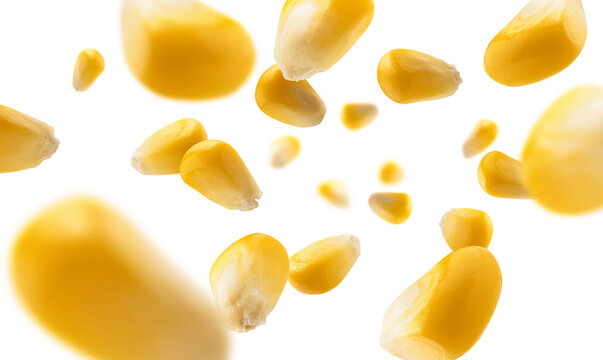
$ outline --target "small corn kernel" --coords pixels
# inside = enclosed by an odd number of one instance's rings
[[[386,161],[381,167],[379,171],[379,178],[381,182],[385,185],[394,185],[400,182],[404,177],[404,172],[401,166],[394,161]]]
[[[262,194],[256,182],[237,152],[227,143],[217,140],[206,140],[195,145],[187,151],[182,160],[180,167],[180,174],[184,182],[210,200],[228,209],[234,209],[242,211],[254,210],[258,205],[258,201]]]
[[[453,209],[447,212],[442,218],[440,222],[441,231],[450,248],[454,251],[464,247],[477,246],[488,248],[493,234],[493,226],[491,218],[485,212],[474,209],[461,208],[459,209]]]
[[[397,103],[404,104],[441,99],[454,94],[462,82],[460,75],[455,66],[449,64],[437,58],[417,51],[404,49],[396,49],[389,52],[382,57],[378,66],[378,82],[383,92],[392,100]]]
[[[220,316],[227,329],[239,332],[246,332],[266,323],[267,317],[276,305],[279,298],[286,285],[289,269],[289,256],[281,243],[268,235],[256,233],[246,236],[229,246],[216,260],[210,271],[210,277],[211,287]]]
[[[492,151],[485,155],[480,162],[478,169],[478,180],[483,190],[488,194],[495,197],[514,199],[527,199],[531,197],[526,188],[522,176],[522,164],[518,161],[498,151]]]
[[[496,35],[487,48],[484,59],[484,67],[488,75],[494,80],[504,85],[511,86],[523,86],[543,80],[560,72],[570,65],[578,57],[584,46],[587,35],[587,28],[585,16],[581,0],[531,0],[511,22]]]
[[[360,246],[359,239],[352,235],[341,235],[323,239],[316,242],[299,251],[291,257],[290,262],[289,283],[297,290],[305,294],[322,294],[330,291],[339,285],[349,272],[360,255]]]
[[[373,104],[363,103],[350,103],[343,106],[341,114],[341,119],[343,124],[347,129],[355,131],[355,130],[359,130],[367,126],[374,121],[378,114],[378,110],[377,106]]]
[[[124,0],[122,12],[122,30],[123,46],[128,66],[136,78],[147,88],[157,94],[169,98],[185,100],[202,100],[216,98],[228,95],[240,88],[250,75],[255,63],[255,50],[249,34],[237,21],[195,0]]]
[[[84,197],[74,197],[62,201],[41,212],[26,225],[17,238],[11,253],[11,269],[14,288],[21,302],[38,323],[59,339],[91,358],[100,359],[163,360],[173,359],[227,360],[227,339],[210,299],[201,294],[166,263],[127,219],[100,201]]]
[[[370,197],[368,203],[373,212],[380,217],[390,223],[395,224],[402,224],[410,217],[412,210],[412,202],[410,196],[404,193],[373,193]]]
[[[194,119],[190,118],[186,118],[175,122],[159,130],[149,137],[143,143],[134,153],[131,160],[131,164],[140,173],[146,175],[157,175],[178,174],[180,170],[180,164],[186,152],[193,146],[198,143],[207,139],[207,135],[205,129],[201,123]]]
[[[398,297],[387,310],[384,317],[381,335],[381,345],[388,352],[397,357],[408,360],[450,360],[457,359],[471,349],[483,334],[496,308],[502,288],[502,278],[499,266],[495,258],[487,249],[480,247],[466,247],[452,252]]]
[[[476,125],[468,138],[463,145],[463,153],[466,158],[470,158],[480,153],[485,150],[494,142],[498,135],[498,127],[496,123],[490,120],[482,119]]]
[[[318,192],[321,197],[326,201],[332,205],[338,207],[343,208],[348,207],[350,202],[348,192],[346,185],[342,182],[338,180],[327,180],[319,184],[318,188]]]
[[[271,146],[271,165],[275,168],[282,168],[289,164],[296,159],[299,154],[301,149],[301,145],[299,140],[296,137],[289,135],[278,138],[274,141]]]
[[[100,52],[94,49],[84,49],[79,55],[76,61],[73,77],[73,86],[76,91],[87,91],[90,87],[97,79],[101,75],[105,68],[105,64],[104,59]]]
[[[7,107],[0,105],[0,173],[14,172],[37,167],[43,161],[50,158],[56,151],[59,145],[59,141],[54,136],[54,129],[45,123],[29,116]]]

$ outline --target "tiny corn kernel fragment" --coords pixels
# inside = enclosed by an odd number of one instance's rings
[[[293,81],[305,80],[316,74],[327,70],[340,60],[362,35],[371,23],[374,13],[374,0],[287,0],[282,10],[279,23],[274,55],[277,63],[283,72],[285,79]]]
[[[277,65],[274,65],[263,73],[258,82],[256,89],[255,96],[256,102],[261,111],[274,119],[289,125],[300,127],[310,127],[315,126],[321,123],[326,113],[326,107],[323,101],[308,82],[304,80],[298,82],[286,80]]]
[[[289,283],[297,290],[305,294],[322,294],[330,291],[339,285],[349,272],[360,255],[360,246],[359,239],[352,235],[342,235],[326,238],[318,241],[301,250],[292,256],[290,260]]]
[[[488,75],[494,80],[504,85],[511,86],[521,86],[531,84],[543,80],[560,72],[570,65],[578,57],[584,46],[587,35],[587,28],[585,16],[581,0],[531,0],[511,22],[496,35],[487,48],[484,59],[484,67]]]
[[[159,175],[178,174],[180,170],[180,164],[186,152],[193,146],[198,143],[207,139],[207,135],[205,129],[201,123],[194,119],[186,118],[175,122],[159,130],[149,137],[143,143],[134,153],[131,160],[131,165],[140,173],[146,175]]]
[[[43,327],[58,338],[91,358],[101,359],[163,360],[167,359],[206,360],[227,360],[227,338],[209,298],[199,293],[161,258],[131,223],[120,214],[100,201],[85,197],[72,197],[64,200],[46,209],[29,222],[18,236],[12,250],[11,259],[12,280],[18,297],[29,312]]]
[[[286,166],[296,159],[299,154],[301,150],[301,143],[296,137],[289,135],[278,138],[274,141],[271,146],[270,153],[271,151],[271,165],[275,168],[282,168]]]
[[[513,199],[529,199],[530,195],[525,186],[522,176],[522,164],[518,161],[498,151],[492,151],[484,156],[481,161],[478,168],[478,180],[483,190],[488,194],[495,197]]]
[[[379,62],[377,75],[379,84],[383,92],[394,102],[404,104],[440,99],[453,95],[462,82],[460,75],[455,66],[449,64],[435,57],[417,51],[404,49],[394,49],[383,56]]]
[[[43,161],[50,158],[56,151],[59,145],[59,141],[54,136],[54,132],[53,128],[43,122],[10,108],[0,105],[0,173],[14,172],[37,167]]]
[[[90,87],[97,79],[101,75],[105,68],[105,64],[103,56],[97,50],[88,48],[82,51],[78,56],[75,66],[73,76],[73,86],[76,91],[87,91]]]
[[[393,161],[386,161],[381,167],[379,171],[379,178],[381,182],[385,185],[394,185],[400,182],[404,177],[404,172],[401,166],[397,162]]]
[[[463,145],[463,153],[466,159],[473,157],[486,149],[494,142],[498,135],[498,125],[493,121],[485,119],[481,119],[476,125],[468,138]]]
[[[279,298],[286,285],[289,269],[289,256],[281,243],[268,235],[256,233],[246,236],[234,243],[223,252],[215,262],[210,271],[210,283],[220,317],[227,329],[239,332],[247,332],[265,323],[267,317],[276,305]]]
[[[493,255],[484,247],[466,247],[452,252],[398,297],[387,310],[384,317],[381,335],[381,346],[393,356],[408,360],[455,360],[470,350],[483,334],[496,308],[502,288],[502,278],[499,266]]]
[[[393,224],[402,224],[410,217],[412,210],[412,202],[410,196],[404,193],[383,193],[373,193],[370,197],[368,202],[370,207],[374,213],[386,221]]]
[[[255,209],[258,205],[258,201],[262,194],[256,182],[237,152],[227,143],[217,140],[207,140],[199,143],[190,148],[183,157],[180,167],[180,174],[184,182],[210,200],[228,209],[247,211]]]
[[[440,222],[441,232],[450,248],[454,251],[464,247],[477,246],[488,248],[492,238],[493,232],[493,226],[491,218],[484,212],[476,209],[460,208],[449,210],[443,217]]]
[[[355,131],[355,130],[359,130],[367,126],[374,121],[378,114],[378,110],[377,106],[373,104],[363,103],[351,103],[343,106],[341,114],[341,119],[343,124],[347,129]]]
[[[319,184],[318,188],[318,192],[321,197],[326,201],[332,205],[338,207],[343,208],[348,207],[350,202],[347,188],[345,184],[341,181],[337,180],[327,180]]]

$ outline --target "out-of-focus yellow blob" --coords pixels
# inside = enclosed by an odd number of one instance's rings
[[[378,114],[378,110],[377,106],[373,104],[363,103],[350,103],[343,106],[341,114],[341,119],[343,124],[347,129],[355,131],[355,130],[359,130],[367,126],[374,121]]]
[[[14,287],[20,299],[31,315],[46,329],[66,343],[94,359],[115,360],[159,360],[172,359],[195,360],[225,360],[227,356],[227,339],[209,300],[200,294],[165,262],[147,243],[129,221],[100,201],[84,197],[74,197],[55,204],[38,215],[20,232],[12,251],[11,264]]]
[[[527,199],[531,197],[525,186],[522,175],[522,164],[518,161],[498,151],[492,151],[485,155],[482,159],[478,167],[478,180],[483,190],[488,194],[495,197],[514,199]]]
[[[379,178],[381,182],[385,185],[394,185],[400,182],[404,177],[404,172],[402,168],[399,164],[394,161],[386,161],[381,167],[379,171]]]
[[[491,218],[484,212],[476,209],[460,208],[449,210],[443,217],[440,222],[441,231],[450,248],[454,251],[464,247],[473,246],[480,246],[488,249],[493,233],[493,226]]]
[[[369,199],[369,205],[375,214],[390,223],[395,224],[402,224],[410,217],[412,210],[412,202],[410,196],[404,193],[373,193]]]
[[[105,69],[105,64],[103,56],[97,50],[88,48],[82,51],[77,58],[73,75],[73,86],[76,91],[85,91],[92,85]]]
[[[523,86],[543,80],[560,72],[570,65],[578,57],[584,46],[587,35],[587,28],[585,16],[581,0],[531,0],[509,24],[499,32],[489,45],[486,51],[484,59],[484,67],[488,75],[494,80],[504,85],[511,86]]]
[[[271,146],[270,153],[271,151],[271,165],[275,168],[282,168],[289,164],[296,159],[299,154],[301,150],[301,143],[296,137],[289,135],[278,138],[274,141]]]
[[[381,338],[381,346],[391,354],[404,360],[455,360],[470,350],[483,334],[495,310],[501,293],[502,279],[500,268],[495,258],[487,249],[480,247],[465,247],[449,254],[419,280],[400,295],[387,310],[384,317]]]
[[[155,93],[169,98],[185,100],[202,100],[220,97],[233,93],[245,82],[251,73],[255,62],[255,51],[251,39],[245,29],[236,21],[195,0],[124,0],[122,12],[122,33],[125,56],[131,71],[142,84]]]
[[[463,145],[463,153],[466,158],[470,158],[478,154],[488,148],[496,139],[498,135],[498,125],[493,121],[485,119],[481,119],[476,125],[468,138]]]
[[[348,207],[350,202],[347,188],[345,184],[341,181],[337,180],[327,180],[320,183],[317,190],[320,196],[326,201],[332,205],[338,207],[343,208]]]

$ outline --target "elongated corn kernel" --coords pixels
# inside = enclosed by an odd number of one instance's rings
[[[76,61],[73,77],[73,86],[76,91],[85,91],[92,85],[105,69],[105,64],[104,59],[100,52],[94,49],[84,49],[79,55]]]
[[[380,217],[390,223],[395,224],[402,224],[410,217],[412,210],[412,202],[410,196],[404,193],[373,193],[369,199],[369,205],[373,212]]]
[[[404,177],[404,172],[400,165],[393,161],[386,161],[381,167],[379,171],[379,178],[381,182],[385,185],[394,185],[400,182]]]
[[[315,126],[321,123],[326,113],[326,108],[324,102],[307,81],[303,80],[298,82],[289,81],[284,78],[282,73],[277,65],[274,65],[263,73],[258,82],[255,94],[256,103],[262,112],[271,117],[286,124],[301,127],[310,127]]]
[[[278,138],[274,141],[271,146],[271,165],[275,168],[280,168],[284,167],[296,159],[299,154],[301,149],[301,145],[299,141],[296,137],[289,135]]]
[[[219,313],[225,326],[230,330],[241,332],[247,332],[265,323],[267,317],[274,308],[286,284],[289,270],[289,256],[281,243],[268,235],[260,234],[251,234],[235,242],[220,255],[212,267],[210,273],[211,288],[218,308]]]
[[[417,51],[404,49],[396,49],[390,51],[381,58],[378,67],[378,82],[383,92],[392,100],[397,103],[406,104],[423,101],[435,100],[447,97],[454,94],[462,82],[460,75],[455,66],[449,64],[437,58]]]
[[[36,167],[43,161],[51,157],[56,151],[59,145],[59,141],[54,136],[54,129],[45,123],[15,110],[0,105],[0,173],[13,172]]]
[[[346,185],[342,182],[338,180],[328,180],[319,184],[318,188],[318,192],[321,197],[330,204],[334,206],[343,208],[348,207],[350,202],[348,192]]]
[[[99,201],[84,197],[74,197],[55,204],[38,215],[21,231],[12,250],[11,265],[13,283],[18,296],[31,315],[47,330],[60,339],[91,358],[100,359],[163,360],[167,359],[206,360],[225,360],[227,356],[227,340],[223,329],[208,298],[200,294],[165,262],[147,243],[135,227],[119,213]]]
[[[227,143],[217,140],[206,140],[195,145],[187,151],[182,160],[180,167],[180,174],[184,182],[210,200],[228,209],[234,209],[242,211],[254,210],[258,205],[258,201],[262,194],[256,182],[237,152]]]
[[[484,59],[484,67],[487,73],[493,80],[508,86],[522,86],[543,80],[560,72],[567,67],[578,57],[584,46],[587,35],[587,28],[585,16],[581,0],[531,0],[521,11],[491,42],[486,51]]]
[[[464,247],[477,246],[488,248],[493,234],[493,226],[492,221],[488,215],[484,212],[476,209],[459,208],[448,211],[442,218],[440,222],[441,231],[450,248],[454,251]]]
[[[353,266],[360,255],[360,246],[359,239],[352,235],[341,235],[323,239],[316,242],[299,251],[291,257],[290,262],[289,283],[296,289],[305,294],[322,294],[332,290],[342,282]]]
[[[407,360],[455,360],[470,350],[483,334],[494,312],[500,296],[502,285],[502,278],[499,266],[495,258],[487,249],[480,247],[465,247],[451,253],[399,296],[386,311],[381,334],[381,344],[384,349],[394,356]]]
[[[483,190],[488,194],[495,197],[514,199],[526,199],[530,198],[530,194],[526,188],[522,176],[522,164],[518,161],[498,151],[492,151],[485,155],[480,162],[478,169],[478,180]]]
[[[494,142],[498,135],[498,127],[496,123],[490,120],[482,119],[476,125],[468,138],[463,145],[463,153],[466,158],[470,158],[478,154],[486,149]]]
[[[369,125],[376,118],[378,114],[378,110],[377,106],[373,104],[363,103],[351,103],[343,106],[341,114],[341,117],[343,125],[350,130],[359,130]]]
[[[255,51],[251,39],[245,29],[236,21],[195,0],[124,0],[122,12],[122,33],[125,56],[130,69],[137,79],[146,87],[155,93],[170,98],[188,100],[202,100],[220,97],[233,93],[245,82],[251,73],[255,62]]]

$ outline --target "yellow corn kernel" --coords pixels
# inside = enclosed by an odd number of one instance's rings
[[[54,129],[45,123],[29,116],[7,107],[0,105],[0,173],[14,172],[36,167],[43,161],[51,157],[56,151],[59,145],[59,141],[54,136]]]
[[[480,162],[478,169],[478,180],[483,190],[488,194],[495,197],[514,199],[527,199],[531,197],[525,186],[522,176],[522,164],[518,161],[498,151],[492,151],[485,155]]]
[[[343,208],[348,207],[350,202],[348,192],[346,185],[342,182],[338,180],[327,180],[319,184],[318,188],[318,192],[321,197],[326,201],[332,205],[338,207]]]
[[[289,135],[278,138],[274,141],[271,146],[271,165],[275,168],[280,168],[284,167],[296,159],[299,154],[301,149],[301,145],[299,140],[296,137]]]
[[[570,214],[579,214],[596,210],[603,207],[603,87],[583,86],[570,91],[557,100],[543,115],[533,129],[524,147],[522,157],[525,183],[530,193],[536,201],[548,209],[559,213]]]
[[[450,248],[454,251],[464,247],[477,246],[488,248],[493,234],[493,226],[491,218],[484,212],[476,209],[460,208],[449,210],[443,217],[440,222],[440,227],[443,235]]]
[[[393,161],[386,161],[381,167],[379,171],[379,178],[381,182],[385,185],[394,185],[400,182],[404,177],[404,172],[400,165]]]
[[[256,103],[262,112],[271,117],[286,124],[299,127],[310,127],[315,126],[321,123],[326,113],[326,108],[323,101],[308,82],[304,80],[297,82],[286,80],[277,65],[274,65],[263,73],[258,82],[255,94]]]
[[[410,196],[404,193],[373,193],[370,197],[368,203],[373,212],[380,217],[390,223],[395,224],[402,224],[410,217],[412,210],[412,202]]]
[[[245,29],[233,19],[195,0],[124,0],[122,12],[122,33],[125,56],[130,69],[137,79],[146,87],[155,93],[165,97],[184,100],[203,100],[225,96],[237,90],[247,79],[252,72],[255,61],[255,50],[251,39]]]
[[[378,114],[378,110],[377,106],[373,104],[363,103],[351,103],[343,106],[341,114],[341,117],[343,125],[350,130],[359,130],[367,126],[374,121]]]
[[[227,143],[217,140],[207,140],[199,143],[190,148],[183,157],[180,167],[180,174],[184,182],[210,200],[228,209],[234,209],[242,211],[254,210],[258,205],[258,201],[262,194],[256,182],[237,152]]]
[[[13,247],[11,259],[12,279],[18,296],[31,315],[48,331],[77,350],[94,359],[143,360],[185,359],[222,360],[227,358],[227,338],[208,298],[199,293],[177,273],[152,249],[134,226],[120,214],[100,201],[84,197],[73,197],[60,202],[40,213],[22,230]]]
[[[296,289],[305,294],[322,294],[330,291],[339,285],[349,272],[360,255],[360,246],[359,239],[352,235],[342,235],[326,238],[318,241],[301,250],[292,256],[290,260],[289,283]]]
[[[374,13],[374,0],[287,0],[282,11],[280,18],[274,54],[277,63],[283,72],[285,79],[295,81],[307,79],[316,74],[327,70],[340,60],[362,35],[371,23]]]
[[[462,82],[460,75],[455,66],[449,64],[435,57],[417,51],[404,49],[395,49],[382,56],[378,66],[378,82],[383,92],[392,100],[397,103],[404,104],[440,99],[453,95]]]
[[[384,317],[381,335],[381,346],[393,356],[409,360],[450,360],[457,359],[471,349],[483,334],[494,312],[500,296],[502,285],[502,278],[499,266],[495,258],[487,249],[480,247],[466,247],[452,252],[398,297],[387,310]]]
[[[486,149],[494,142],[498,135],[498,127],[496,123],[490,120],[482,119],[476,125],[468,138],[463,145],[463,153],[466,158],[470,158],[478,154]]]
[[[543,80],[560,72],[570,65],[578,57],[584,46],[587,35],[587,28],[585,16],[581,0],[531,0],[511,22],[496,35],[487,48],[484,59],[484,67],[488,75],[494,80],[504,85],[511,86],[523,86]]]
[[[73,79],[73,86],[76,91],[87,91],[89,88],[103,72],[105,68],[105,64],[103,56],[97,50],[88,48],[82,51],[77,58],[74,70]]]
[[[265,323],[267,317],[276,305],[279,298],[286,285],[289,268],[289,256],[281,243],[268,235],[256,233],[246,236],[229,246],[216,260],[210,271],[210,277],[211,287],[220,316],[227,329],[239,332],[247,332]]]

